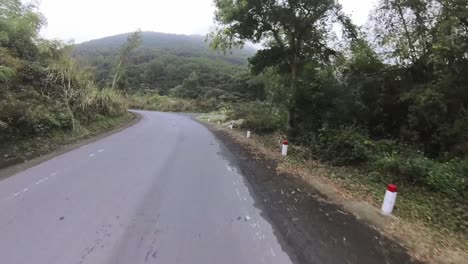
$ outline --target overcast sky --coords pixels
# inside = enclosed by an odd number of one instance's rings
[[[214,8],[211,0],[40,0],[39,10],[47,17],[48,24],[42,31],[43,36],[50,39],[73,40],[78,43],[89,40],[133,31],[139,28],[144,31],[151,31],[181,34],[199,34],[203,35],[209,32],[213,25],[213,14]],[[377,0],[339,0],[346,13],[350,14],[356,24],[361,25],[366,22],[369,11]]]

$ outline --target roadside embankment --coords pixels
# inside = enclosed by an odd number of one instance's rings
[[[243,153],[249,153],[249,158],[264,165],[269,170],[276,175],[265,176],[273,179],[264,178],[260,184],[267,185],[261,188],[269,188],[270,181],[279,177],[287,184],[292,183],[291,190],[304,188],[304,183],[319,194],[315,199],[326,201],[343,207],[343,212],[352,214],[361,221],[379,230],[381,234],[396,242],[403,248],[408,248],[411,256],[415,259],[430,263],[463,263],[468,257],[468,242],[462,233],[455,234],[448,230],[429,225],[427,219],[415,220],[422,209],[429,203],[434,204],[430,193],[414,193],[410,188],[403,188],[398,194],[397,202],[393,216],[385,217],[379,212],[386,186],[380,183],[370,181],[365,176],[359,174],[359,170],[354,168],[333,166],[306,157],[301,147],[292,145],[288,157],[282,157],[279,143],[282,138],[281,134],[270,134],[260,135],[253,133],[251,138],[247,139],[245,129],[230,129],[221,121],[218,126],[218,120],[212,116],[201,116],[201,120],[206,122],[210,119],[210,128],[224,141],[234,148],[242,149]],[[296,207],[294,198],[289,200],[294,209]],[[298,194],[297,190],[294,195],[286,194],[292,197]],[[411,216],[407,214],[417,214]]]
[[[76,148],[118,132],[138,122],[140,118],[139,114],[129,113],[116,117],[103,118],[93,122],[73,132],[57,131],[48,136],[27,138],[16,141],[2,142],[0,146],[0,180],[43,162],[57,156]]]

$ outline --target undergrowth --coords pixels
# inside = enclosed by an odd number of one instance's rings
[[[50,131],[46,134],[17,138],[14,140],[0,142],[0,168],[9,166],[26,161],[39,156],[47,154],[57,149],[66,144],[74,143],[79,140],[99,134],[116,127],[121,124],[128,122],[133,118],[133,115],[126,113],[126,114],[113,117],[97,116],[91,121],[81,125],[73,131],[69,130],[57,129]]]
[[[399,186],[398,199],[394,214],[413,223],[419,223],[449,235],[458,237],[463,241],[467,241],[468,231],[468,206],[466,202],[468,197],[468,161],[460,158],[444,159],[432,159],[425,156],[417,147],[403,144],[395,140],[373,140],[365,132],[355,127],[345,127],[337,128],[323,127],[315,131],[301,131],[297,137],[290,139],[292,146],[287,161],[293,161],[302,166],[309,164],[314,160],[320,162],[326,170],[324,174],[345,189],[363,199],[367,199],[377,207],[380,207],[387,184],[394,183]],[[286,137],[285,129],[281,126],[285,119],[281,109],[276,109],[262,103],[246,103],[231,106],[227,111],[228,120],[244,119],[241,128],[254,130],[257,138],[270,148],[278,148],[279,139]],[[317,168],[311,167],[311,171]]]

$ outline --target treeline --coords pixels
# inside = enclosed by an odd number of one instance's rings
[[[148,32],[140,32],[141,44],[132,53],[128,60],[126,68],[115,87],[128,93],[149,93],[161,95],[167,95],[190,99],[214,99],[222,101],[230,101],[251,100],[264,97],[262,86],[249,74],[247,66],[247,57],[253,55],[253,49],[237,50],[224,54],[211,50],[202,36],[189,36]],[[74,53],[75,57],[81,61],[83,65],[88,65],[93,69],[95,81],[101,86],[107,86],[112,81],[108,79],[112,74],[114,62],[119,55],[119,51],[129,35],[124,34],[76,45]]]
[[[17,140],[27,140],[33,137],[48,137],[57,131],[82,131],[89,123],[109,117],[117,117],[126,113],[126,104],[123,98],[117,92],[107,89],[97,89],[91,77],[91,73],[79,67],[71,55],[71,47],[62,42],[45,40],[39,37],[39,32],[46,20],[32,4],[26,6],[19,0],[1,0],[0,5],[0,145],[1,153],[8,157],[14,154],[5,152],[8,146],[13,144],[13,149],[17,149],[19,145],[14,146]]]
[[[230,3],[218,0],[216,17],[220,28],[212,34],[214,47],[223,49],[234,47],[238,42],[250,41],[267,43],[266,47],[250,59],[251,69],[256,73],[271,72],[279,76],[282,88],[271,92],[276,102],[289,108],[289,130],[300,136],[325,128],[355,127],[375,139],[393,139],[416,146],[430,157],[458,156],[462,157],[468,153],[467,137],[468,121],[467,111],[468,103],[468,8],[465,1],[423,0],[382,0],[372,13],[373,15],[366,28],[356,28],[335,1],[326,0],[316,1],[243,1],[246,3]],[[343,28],[343,38],[339,39],[332,28],[336,22]]]
[[[238,2],[215,0],[218,28],[211,35],[213,48],[228,50],[248,41],[265,44],[265,48],[257,52],[249,61],[252,72],[263,76],[268,104],[242,104],[233,108],[230,118],[246,118],[244,126],[259,131],[285,130],[293,143],[308,148],[311,156],[335,165],[360,165],[369,182],[396,182],[403,186],[433,190],[432,196],[451,201],[443,205],[447,217],[432,215],[431,221],[453,230],[468,232],[466,214],[459,213],[465,209],[468,195],[468,114],[468,7],[465,0],[380,0],[366,27],[359,28],[352,23],[335,0],[310,1],[306,0],[289,1],[251,0]],[[339,35],[335,28],[343,28]]]

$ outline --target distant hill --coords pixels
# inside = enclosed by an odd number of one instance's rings
[[[251,82],[247,81],[249,77],[247,63],[247,59],[255,54],[256,50],[250,47],[234,50],[225,54],[212,50],[203,36],[193,35],[181,35],[150,32],[141,32],[142,44],[133,54],[125,73],[117,84],[120,89],[133,92],[152,90],[162,95],[174,94],[176,90],[179,95],[194,98],[210,96],[222,97],[251,98],[258,92],[253,91]],[[126,40],[130,33],[127,33],[90,41],[75,45],[74,57],[81,63],[92,67],[96,82],[101,86],[109,86],[110,74],[119,50]],[[196,76],[196,80],[191,79],[189,83],[195,84],[191,93],[185,93],[186,88],[173,89],[181,85],[190,77]]]
[[[248,58],[255,54],[256,50],[247,46],[242,49],[234,50],[225,54],[210,49],[209,43],[205,41],[205,37],[198,35],[185,35],[151,32],[141,32],[142,42],[141,49],[145,51],[154,51],[160,53],[165,53],[183,57],[205,57],[218,60],[223,60],[235,64],[245,64]],[[75,46],[75,56],[87,56],[95,54],[113,55],[125,42],[130,33],[126,33],[80,43]]]

